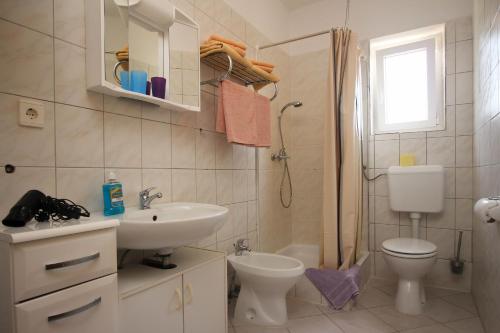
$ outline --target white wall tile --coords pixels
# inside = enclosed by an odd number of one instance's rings
[[[58,167],[104,167],[104,133],[103,129],[104,123],[104,117],[103,112],[60,104],[55,104],[56,144],[56,161]]]
[[[445,199],[443,211],[439,213],[429,213],[427,216],[427,227],[432,228],[440,228],[455,229],[455,199]]]
[[[195,168],[195,151],[196,143],[195,130],[189,127],[180,126],[172,125],[172,168]]]
[[[85,0],[54,0],[54,36],[61,39],[81,46],[85,46]]]
[[[465,72],[471,72],[473,67],[473,44],[472,40],[465,40],[467,41],[456,42],[456,73]]]
[[[456,168],[456,198],[472,198],[472,168]]]
[[[456,136],[456,167],[472,167],[472,155],[473,141],[472,136]]]
[[[386,141],[375,141],[375,168],[387,168],[395,165],[399,165],[399,141],[395,140],[390,140]]]
[[[375,196],[375,223],[390,224],[399,224],[399,213],[395,212],[390,209],[389,202],[389,197],[383,197]]]
[[[172,146],[171,141],[171,125],[163,123],[150,121],[146,120],[142,120],[142,168],[170,168],[172,164],[171,149]]]
[[[49,102],[42,102],[45,110],[45,126],[42,128],[25,127],[18,125],[18,108],[20,97],[6,94],[0,94],[0,143],[0,164],[4,165],[8,164],[28,166],[55,166],[54,131],[54,104]]]
[[[377,250],[381,250],[381,246],[383,242],[384,241],[390,239],[399,237],[399,226],[397,225],[375,224],[375,230],[376,248]]]
[[[455,230],[449,229],[445,229],[427,228],[427,240],[433,243],[437,246],[438,251],[437,258],[448,259],[452,257],[454,253],[454,248]]]
[[[56,168],[57,186],[57,197],[69,199],[73,201],[77,204],[81,205],[91,212],[99,211],[103,211],[103,205],[102,186],[105,181],[104,178],[104,168]]]
[[[87,90],[85,76],[85,49],[56,39],[54,40],[55,54],[55,99],[57,102],[99,110],[103,110],[103,95]]]
[[[172,185],[173,201],[194,202],[196,201],[196,179],[195,170],[183,169],[172,169]]]
[[[217,193],[216,174],[215,170],[196,170],[196,192],[197,202],[216,204],[217,202]]]
[[[463,18],[456,21],[456,42],[464,40],[472,39],[473,36],[472,31],[472,21],[471,17],[465,17],[467,18]]]
[[[404,154],[410,154],[415,156],[416,165],[425,165],[427,159],[426,138],[422,139],[408,139],[400,140],[400,156]]]
[[[47,34],[52,35],[53,31],[53,0],[26,0],[22,1],[16,0],[5,0],[0,3],[0,17],[19,24],[44,33]]]
[[[233,170],[233,202],[240,202],[247,201],[248,193],[248,178],[247,171],[245,170]]]
[[[473,93],[473,77],[472,72],[467,72],[465,73],[460,73],[456,74],[456,104],[463,104],[472,103],[473,99],[472,97]]]
[[[104,138],[105,166],[108,167],[137,168],[141,168],[141,120],[134,118],[107,113],[104,113]]]
[[[233,150],[232,145],[228,143],[224,135],[217,135],[215,139],[216,149],[216,169],[232,169],[233,165]]]
[[[472,228],[473,201],[470,199],[456,199],[456,228],[463,230],[471,230]]]
[[[215,169],[216,163],[216,150],[215,146],[216,134],[210,132],[204,131],[197,131],[196,136],[196,169]]]
[[[429,138],[427,141],[428,148],[427,155],[427,163],[433,165],[433,164],[442,165],[446,167],[450,167],[455,165],[455,139],[452,137],[445,137],[441,138]]]
[[[473,130],[473,108],[472,104],[464,104],[460,105],[457,105],[455,109],[456,125],[456,135],[471,135]]]
[[[2,80],[0,80],[0,92],[4,92],[29,97],[52,101],[54,97],[54,56],[53,47],[54,43],[53,39],[46,35],[39,33],[9,22],[2,20],[0,22],[0,48],[2,52],[0,56],[0,71],[2,74]]]
[[[217,195],[217,204],[228,204],[232,203],[233,199],[233,179],[232,170],[217,170],[216,173]]]
[[[141,102],[133,100],[105,95],[103,97],[103,110],[107,112],[112,113],[124,115],[134,117],[141,117]],[[162,110],[156,106],[155,109]],[[155,118],[151,120],[156,120]]]

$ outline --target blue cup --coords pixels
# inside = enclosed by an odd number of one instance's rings
[[[120,78],[121,86],[123,89],[130,90],[129,76],[129,72],[127,71],[121,71],[120,74]]]
[[[131,71],[130,82],[130,90],[139,93],[146,94],[147,82],[147,73],[146,71],[134,70],[135,71]]]

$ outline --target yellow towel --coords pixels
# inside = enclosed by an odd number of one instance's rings
[[[243,43],[230,39],[229,39],[217,34],[213,34],[209,36],[208,41],[217,41],[232,45],[240,48],[244,50],[246,50],[247,46]]]
[[[246,58],[240,56],[238,52],[235,51],[235,49],[224,44],[222,44],[222,47],[215,49],[210,50],[200,53],[200,59],[216,53],[225,53],[231,56],[232,60],[242,65],[248,69],[248,70],[252,70],[260,75],[264,79],[271,82],[277,82],[281,79],[279,77],[273,74],[267,72],[257,67],[252,65]],[[267,85],[267,83],[255,83],[253,85],[255,90],[258,90]]]
[[[270,63],[258,60],[252,59],[250,59],[250,62],[255,65],[259,66],[264,67],[274,68],[276,66]]]
[[[200,53],[202,53],[210,50],[219,49],[224,45],[225,45],[234,49],[239,55],[243,57],[246,55],[246,51],[238,47],[228,44],[221,42],[212,41],[204,43],[200,47]]]
[[[253,65],[253,66],[261,69],[267,72],[268,73],[272,73],[273,69],[274,68],[262,66],[257,65]]]

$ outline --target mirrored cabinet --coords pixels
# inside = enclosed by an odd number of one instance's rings
[[[154,104],[160,107],[176,111],[200,111],[200,72],[199,49],[199,27],[194,20],[166,0],[86,0],[86,53],[87,89],[100,93],[143,101]]]

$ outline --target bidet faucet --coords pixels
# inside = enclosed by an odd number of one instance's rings
[[[163,193],[159,192],[151,196],[149,196],[150,191],[154,189],[155,189],[155,187],[151,187],[144,190],[139,193],[140,209],[142,210],[151,208],[150,207],[151,201],[152,201],[157,198],[162,198],[162,194]]]
[[[248,239],[238,239],[236,243],[235,245],[234,243],[235,251],[235,255],[237,256],[241,256],[246,252],[250,252],[249,241]]]

